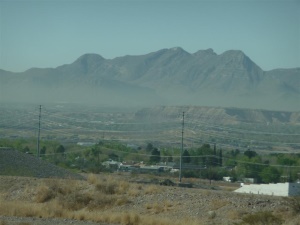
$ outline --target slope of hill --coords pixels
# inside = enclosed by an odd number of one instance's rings
[[[64,178],[83,179],[83,177],[78,174],[73,173],[69,171],[32,156],[27,154],[25,154],[15,150],[7,148],[0,148],[0,175],[19,176],[33,177],[44,178]]]
[[[218,55],[211,49],[198,51],[192,55],[181,48],[177,48],[165,49],[139,56],[125,56],[112,59],[105,59],[101,56],[96,54],[86,54],[80,57],[72,63],[53,68],[40,69],[36,68],[30,69],[22,73],[13,73],[0,70],[1,101],[43,101],[54,102],[58,101],[109,104],[118,104],[129,105],[134,103],[138,105],[177,104],[184,104],[216,106],[225,106],[282,110],[300,110],[300,69],[278,69],[265,72],[240,50],[230,50]]]

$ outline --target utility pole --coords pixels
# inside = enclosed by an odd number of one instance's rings
[[[291,166],[289,166],[288,169],[288,174],[289,172],[288,179],[289,184],[291,181]]]
[[[37,155],[39,159],[40,156],[40,131],[41,117],[41,110],[42,106],[40,104],[39,109],[39,118],[38,127],[38,131],[37,146]]]
[[[182,176],[182,162],[183,146],[183,142],[184,126],[184,112],[183,112],[182,127],[182,136],[181,145],[180,160],[180,166],[179,177],[179,181],[181,184]]]

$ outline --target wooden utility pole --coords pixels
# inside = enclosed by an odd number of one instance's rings
[[[184,126],[184,113],[183,111],[182,124],[182,136],[181,145],[180,160],[180,166],[179,177],[179,181],[181,184],[182,176],[182,163],[183,147],[183,142]]]
[[[39,118],[38,127],[38,131],[37,146],[37,155],[39,159],[40,156],[40,132],[41,118],[41,110],[42,106],[40,104],[39,109]]]

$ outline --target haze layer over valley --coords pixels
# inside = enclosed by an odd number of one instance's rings
[[[119,57],[112,59],[106,59],[96,54],[84,54],[72,63],[59,66],[55,68],[33,68],[21,73],[16,73],[0,70],[0,88],[1,102],[24,102],[41,104],[61,102],[91,104],[114,106],[144,106],[167,105],[187,105],[231,107],[265,109],[284,111],[300,111],[300,68],[290,69],[277,69],[265,72],[240,50],[230,50],[218,55],[212,49],[202,50],[192,54],[176,46],[176,48],[164,49],[144,55]]]

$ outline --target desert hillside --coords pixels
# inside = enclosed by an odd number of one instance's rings
[[[155,224],[166,225],[179,225],[184,224],[188,225],[237,224],[259,224],[263,221],[269,221],[262,224],[273,224],[296,225],[300,221],[298,208],[299,200],[295,199],[298,203],[290,199],[279,197],[248,194],[241,194],[233,192],[239,185],[222,182],[216,182],[210,183],[206,180],[195,179],[183,179],[183,183],[191,183],[194,188],[187,188],[175,186],[165,186],[159,185],[160,181],[171,179],[175,184],[178,179],[152,175],[142,175],[126,173],[97,174],[84,175],[87,179],[53,178],[41,178],[13,176],[0,176],[0,225],[6,225],[25,224],[43,225],[68,223],[77,225],[88,224],[94,224],[151,225]],[[61,171],[55,169],[56,177],[61,177]],[[24,157],[24,165],[32,159]],[[12,150],[7,156],[14,158]],[[43,164],[41,161],[40,169],[45,168]],[[1,170],[5,169],[2,162]],[[37,168],[32,164],[32,170]],[[173,182],[164,182],[170,184]]]

